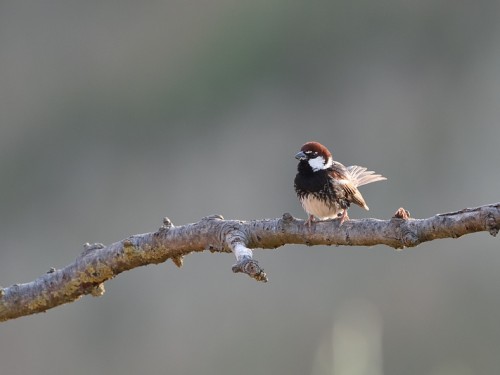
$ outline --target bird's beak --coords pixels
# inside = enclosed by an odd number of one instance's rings
[[[297,159],[300,160],[306,160],[307,158],[306,154],[302,151],[301,151],[299,152],[295,155],[296,160]]]

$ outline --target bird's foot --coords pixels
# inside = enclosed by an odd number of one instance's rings
[[[340,222],[339,226],[341,226],[344,222],[345,221],[349,221],[350,219],[347,213],[347,209],[344,209],[342,215],[340,217]]]
[[[315,222],[313,214],[312,216],[311,214],[306,222],[305,221],[305,226],[308,226],[306,227],[311,228],[312,223]]]

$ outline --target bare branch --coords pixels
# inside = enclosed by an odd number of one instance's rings
[[[209,216],[196,223],[175,227],[168,218],[164,219],[163,226],[155,232],[135,235],[107,246],[101,244],[85,245],[83,253],[71,264],[60,270],[52,269],[32,282],[0,288],[0,322],[44,311],[59,305],[77,300],[84,295],[101,296],[104,292],[104,282],[125,271],[144,265],[161,263],[170,258],[178,267],[182,266],[184,256],[190,253],[208,250],[212,252],[234,252],[237,262],[233,267],[233,272],[242,272],[259,281],[267,281],[267,276],[254,259],[252,249],[274,249],[287,244],[369,246],[381,244],[398,249],[416,246],[423,242],[444,238],[455,238],[474,232],[487,231],[495,237],[500,228],[500,202],[489,205],[438,215],[425,219],[410,219],[408,211],[401,208],[390,220],[367,219],[351,220],[339,225],[339,220],[316,222],[311,227],[305,226],[303,220],[296,219],[286,212],[282,218],[249,221],[225,220],[219,215]]]

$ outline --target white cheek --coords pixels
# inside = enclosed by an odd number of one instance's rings
[[[325,165],[325,161],[323,157],[321,156],[319,156],[313,159],[309,159],[308,162],[312,169],[315,171],[321,170],[327,168]]]

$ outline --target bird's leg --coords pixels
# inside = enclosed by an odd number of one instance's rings
[[[314,221],[314,217],[313,215],[309,215],[309,217],[307,221],[306,220],[305,224],[309,229],[311,226],[311,225]]]
[[[344,221],[346,221],[350,220],[350,219],[347,213],[347,208],[345,208],[344,207],[343,212],[340,218],[340,222],[339,226],[341,226],[342,225]]]

